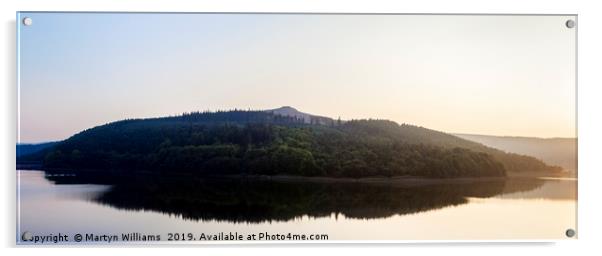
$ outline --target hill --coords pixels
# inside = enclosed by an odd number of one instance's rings
[[[576,171],[577,165],[577,138],[545,138],[523,137],[497,136],[466,134],[453,134],[464,139],[480,143],[486,146],[513,153],[531,156],[537,158],[550,165],[558,165],[569,171]]]
[[[199,175],[232,174],[251,174],[272,175],[283,174],[309,176],[355,177],[380,176],[415,176],[444,178],[467,177],[504,176],[508,172],[534,171],[551,173],[559,170],[532,157],[510,154],[448,134],[420,127],[383,120],[354,120],[343,122],[308,122],[303,116],[278,114],[273,111],[248,111],[234,110],[230,111],[183,113],[183,115],[159,118],[123,120],[95,127],[81,132],[43,152],[22,157],[25,159],[38,159],[43,161],[44,168],[86,170],[100,170],[118,172],[182,173]]]
[[[59,142],[44,142],[46,143],[26,144],[17,144],[16,147],[16,156],[18,157],[35,153],[41,151],[45,149],[53,146],[57,144]]]

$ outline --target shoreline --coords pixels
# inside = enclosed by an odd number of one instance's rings
[[[101,172],[97,171],[87,170],[75,172],[71,170],[61,169],[23,168],[17,168],[18,171],[41,171],[46,173],[67,174],[65,173],[84,176],[88,175],[93,176],[112,176],[116,178],[121,177],[138,177],[142,176],[147,177],[182,178],[192,177],[200,179],[233,179],[282,182],[290,182],[294,183],[299,182],[326,183],[351,183],[374,184],[389,184],[405,186],[418,186],[440,184],[464,184],[478,182],[501,181],[516,178],[531,178],[535,179],[556,178],[566,178],[547,175],[533,175],[541,173],[527,173],[520,175],[513,174],[501,177],[467,177],[445,178],[433,178],[417,176],[372,177],[353,178],[349,177],[314,177],[287,175],[252,175],[242,174],[216,175],[196,176],[184,173],[175,173],[164,175],[149,172],[121,173],[114,171]]]
[[[457,184],[478,182],[487,181],[494,181],[505,180],[513,177],[469,177],[447,178],[433,178],[414,176],[379,177],[366,177],[360,178],[338,177],[310,177],[286,175],[276,175],[272,176],[256,175],[237,175],[233,176],[218,176],[215,178],[238,178],[258,180],[265,180],[279,182],[302,182],[325,183],[351,183],[374,184],[388,184],[408,186],[417,186],[437,184]]]

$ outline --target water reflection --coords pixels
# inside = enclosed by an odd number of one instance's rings
[[[112,185],[105,191],[88,200],[122,210],[153,211],[171,215],[178,215],[187,220],[222,221],[237,223],[256,223],[292,220],[303,216],[320,217],[343,214],[346,218],[357,219],[372,219],[423,212],[468,203],[468,198],[485,198],[506,195],[517,197],[528,196],[527,192],[539,189],[547,181],[536,179],[518,179],[460,182],[456,181],[443,184],[417,185],[381,183],[341,182],[290,182],[252,179],[218,179],[147,177],[115,177],[47,175],[45,178],[57,184],[108,184]]]

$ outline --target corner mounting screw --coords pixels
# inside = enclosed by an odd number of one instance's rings
[[[567,229],[565,233],[566,236],[570,238],[574,236],[575,236],[576,233],[575,230],[571,229]]]
[[[22,21],[23,25],[28,26],[32,25],[33,21],[30,17],[24,17]]]
[[[567,28],[574,28],[575,26],[576,25],[574,20],[570,19],[568,20],[567,20],[565,24]]]
[[[31,233],[27,231],[23,232],[23,233],[21,237],[22,241],[31,241],[33,237],[32,233]]]

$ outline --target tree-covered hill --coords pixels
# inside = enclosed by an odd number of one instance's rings
[[[507,171],[516,173],[527,172],[539,172],[558,173],[562,171],[561,167],[548,165],[534,157],[518,154],[506,152],[493,148],[449,134],[417,126],[406,124],[399,125],[394,122],[384,120],[376,122],[368,120],[361,120],[357,122],[363,123],[363,136],[370,134],[390,134],[390,136],[395,137],[402,141],[413,144],[425,144],[439,146],[445,148],[454,148],[458,147],[468,149],[473,151],[486,153],[492,156],[498,161],[502,163]]]
[[[281,174],[308,176],[354,177],[382,176],[467,177],[505,176],[506,172],[535,171],[555,171],[557,167],[550,167],[535,158],[506,153],[447,134],[411,125],[401,125],[385,120],[363,120],[320,122],[307,122],[302,118],[265,111],[235,111],[197,112],[162,118],[123,120],[92,128],[79,133],[38,154],[21,157],[28,160],[37,159],[43,161],[44,168],[125,172],[183,173],[199,175],[240,174],[276,175]]]

